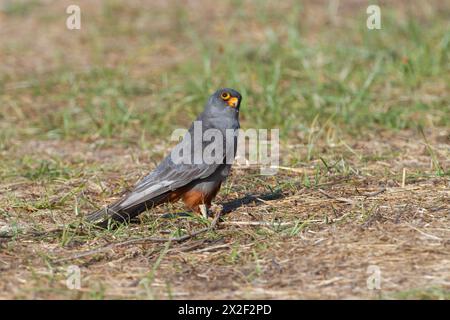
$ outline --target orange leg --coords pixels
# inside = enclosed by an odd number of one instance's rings
[[[201,192],[193,190],[188,190],[190,191],[185,192],[182,197],[184,202],[187,207],[196,212],[199,213],[201,212],[200,207],[200,205],[206,204],[206,201],[205,201],[207,197],[208,196]]]
[[[194,211],[198,213],[202,213],[203,216],[207,217],[208,210],[211,205],[212,200],[214,199],[218,192],[220,188],[220,183],[217,188],[216,188],[211,192],[206,194],[202,192],[195,190],[190,190],[183,194],[183,200],[187,207]]]
[[[215,197],[220,189],[221,183],[215,189],[208,193],[206,193],[193,189],[181,188],[172,192],[167,199],[168,202],[175,202],[180,199],[182,199],[186,206],[191,210],[198,213],[206,214],[210,206],[212,201]]]

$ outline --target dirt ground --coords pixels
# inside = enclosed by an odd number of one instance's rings
[[[329,169],[314,187],[304,187],[304,176],[314,177],[314,167],[296,168],[294,172],[282,169],[276,176],[261,177],[251,170],[236,169],[227,185],[227,192],[220,194],[216,202],[223,205],[224,217],[217,230],[182,243],[144,243],[120,246],[104,247],[131,238],[146,236],[156,227],[162,237],[175,228],[185,228],[192,231],[202,227],[198,223],[160,218],[168,209],[175,213],[183,207],[160,208],[144,215],[141,224],[132,224],[117,231],[107,231],[97,235],[69,236],[69,240],[62,240],[60,235],[18,235],[16,240],[2,242],[1,261],[1,297],[6,298],[137,298],[215,299],[252,298],[340,298],[447,298],[450,281],[449,225],[450,221],[449,180],[445,177],[415,176],[416,171],[427,172],[431,166],[424,143],[418,143],[414,132],[393,137],[380,135],[377,142],[371,139],[350,145],[352,152],[344,146],[327,147],[343,154],[349,153],[351,173],[343,176],[338,167]],[[110,159],[110,188],[124,173],[131,173],[125,179],[132,183],[147,166],[139,160],[148,157],[141,150],[109,149],[93,152],[93,146],[84,142],[69,146],[56,143],[29,143],[15,149],[16,154],[22,153],[64,157],[68,162],[89,163]],[[49,210],[4,208],[22,224],[16,228],[47,229],[71,220],[76,216],[64,206]],[[3,191],[14,192],[24,201],[37,201],[45,188],[46,184],[31,184],[24,180],[1,186]],[[81,267],[81,290],[69,290],[66,286],[67,269],[71,264]],[[449,133],[442,132],[432,140],[443,165],[448,165],[448,144],[438,143]],[[377,155],[395,151],[400,155],[393,159],[368,161],[364,167],[359,166],[358,155]],[[375,266],[380,273],[380,289],[369,290],[367,282],[373,271],[369,266]],[[84,176],[61,185],[63,195],[82,183]],[[77,259],[76,254],[99,247],[106,249]],[[89,183],[85,192],[94,198],[99,186]],[[403,168],[407,168],[405,185],[401,186]],[[121,168],[114,176],[113,168]],[[58,196],[48,201],[59,201]]]
[[[191,0],[180,6],[176,1],[130,1],[126,7],[119,1],[80,1],[83,19],[82,32],[70,33],[64,28],[66,1],[5,1],[0,13],[0,299],[450,299],[450,141],[449,66],[448,7],[442,2],[381,1],[385,33],[375,39],[365,31],[366,1],[287,1],[278,5],[274,2],[237,1],[230,4]],[[241,127],[281,128],[280,167],[274,176],[260,176],[258,168],[237,166],[215,200],[215,212],[222,212],[217,228],[188,237],[211,223],[193,215],[175,215],[186,210],[180,203],[149,210],[131,224],[103,231],[83,223],[83,215],[116,199],[155,166],[170,149],[169,135],[175,127],[186,127],[197,114],[211,89],[228,82],[244,93]],[[163,241],[185,236],[184,241]],[[404,20],[411,14],[416,20]]]

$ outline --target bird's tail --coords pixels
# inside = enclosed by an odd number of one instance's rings
[[[131,206],[125,206],[123,205],[128,196],[121,199],[114,203],[108,206],[98,210],[86,215],[85,220],[90,223],[94,224],[101,227],[107,227],[110,222],[127,223],[131,221],[135,217],[146,210],[150,209],[164,201],[165,197],[161,196],[141,203],[136,203]]]
[[[145,203],[134,205],[136,206],[128,207],[124,208],[122,205],[126,198],[118,201],[108,206],[88,214],[85,218],[86,221],[101,227],[107,227],[110,222],[127,223],[133,218],[139,214],[147,209],[147,207]]]
[[[132,217],[121,207],[123,200],[116,201],[117,202],[93,212],[89,213],[85,218],[86,221],[90,223],[105,227],[108,225],[109,221],[125,222],[129,222]]]

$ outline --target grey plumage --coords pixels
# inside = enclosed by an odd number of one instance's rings
[[[194,160],[198,160],[198,156],[203,155],[203,151],[211,142],[202,140],[200,147],[194,139],[198,139],[193,123],[184,138],[173,150],[187,150],[186,146],[190,146],[191,153],[190,157],[191,163],[174,163],[172,151],[152,172],[136,184],[132,191],[114,204],[87,215],[86,220],[93,223],[105,224],[110,219],[121,221],[128,221],[142,212],[153,207],[170,200],[174,192],[178,190],[193,190],[207,193],[219,187],[231,171],[231,163],[235,156],[237,147],[237,131],[240,127],[239,120],[239,109],[242,98],[238,91],[226,88],[216,91],[208,100],[203,111],[196,120],[197,124],[201,124],[201,134],[210,129],[216,130],[222,134],[224,147],[221,154],[216,155],[222,160],[211,163],[205,163],[205,161],[194,163]],[[222,97],[227,93],[232,97],[236,97],[238,101],[236,107],[230,107]],[[235,134],[227,139],[227,130],[231,130]]]

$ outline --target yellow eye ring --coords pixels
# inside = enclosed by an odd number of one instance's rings
[[[230,99],[231,96],[230,95],[228,92],[224,92],[221,94],[221,98],[224,100],[226,100]]]

